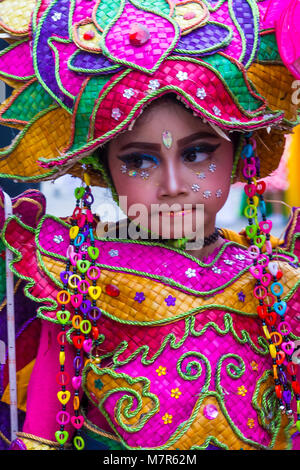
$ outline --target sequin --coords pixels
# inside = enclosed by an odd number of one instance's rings
[[[197,184],[193,184],[191,188],[194,192],[198,192],[200,190],[200,186]]]
[[[220,189],[219,188],[216,192],[216,197],[219,198],[222,196],[222,190]]]
[[[131,88],[127,89],[125,89],[123,93],[123,97],[124,97],[128,99],[130,99],[133,95],[134,97],[135,91]]]
[[[118,250],[114,249],[112,249],[107,253],[112,257],[120,256],[119,255],[119,254]]]
[[[198,88],[196,94],[198,98],[202,100],[203,99],[207,96],[206,93],[205,89],[203,88]]]
[[[204,198],[209,199],[207,198],[211,197],[211,191],[209,190],[205,190],[203,193]]]
[[[134,300],[135,300],[140,303],[144,301],[145,300],[145,296],[143,292],[136,292]]]
[[[130,170],[128,173],[128,175],[132,177],[132,176],[135,177],[137,176],[138,172],[135,170]]]
[[[162,139],[164,146],[168,149],[170,149],[172,145],[173,141],[172,135],[170,131],[164,131],[162,134]]]
[[[164,299],[167,305],[170,306],[174,306],[176,301],[176,298],[170,295],[165,299]]]
[[[197,172],[196,174],[199,179],[205,179],[206,177],[205,173],[203,172]]]
[[[143,170],[140,172],[140,177],[141,175],[142,179],[148,179],[149,177],[149,173],[147,171]]]
[[[209,404],[205,406],[203,410],[203,415],[204,415],[206,419],[212,420],[216,418],[217,417],[219,412],[217,407],[216,406],[212,404]]]
[[[56,235],[53,237],[53,241],[58,244],[59,244],[64,241],[63,237],[60,235]]]
[[[183,81],[187,80],[188,79],[188,75],[187,72],[181,71],[179,71],[176,76],[178,80]]]
[[[213,106],[213,110],[215,114],[215,115],[220,116],[221,115],[221,111],[217,106]]]
[[[113,108],[112,111],[111,115],[113,119],[118,120],[119,120],[121,116],[121,112],[119,108]]]
[[[157,90],[160,86],[160,82],[156,79],[152,80],[150,80],[148,86],[148,88],[152,90],[153,91]]]
[[[196,275],[196,270],[191,268],[188,268],[186,272],[185,270],[185,275],[189,278],[197,276]]]
[[[211,163],[208,168],[210,172],[214,172],[216,169],[216,165],[213,163]]]

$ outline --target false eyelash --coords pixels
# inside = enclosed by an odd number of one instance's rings
[[[204,144],[202,145],[191,147],[187,149],[183,152],[183,156],[184,156],[194,151],[206,153],[212,153],[221,145],[219,144],[214,144],[216,145],[210,144]]]
[[[158,165],[159,163],[158,159],[156,157],[146,154],[145,154],[134,153],[123,156],[119,156],[118,158],[126,164],[128,164],[133,162],[135,158],[138,159],[145,159],[149,161],[151,161],[155,163],[155,165]]]

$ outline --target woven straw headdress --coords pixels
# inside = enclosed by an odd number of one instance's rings
[[[1,0],[0,5],[0,25],[2,36],[8,41],[8,47],[0,54],[0,78],[14,88],[12,95],[0,107],[0,124],[18,128],[19,133],[9,146],[1,150],[0,177],[11,178],[18,181],[40,181],[52,179],[64,174],[81,175],[83,163],[92,178],[92,184],[103,186],[109,185],[108,176],[95,153],[96,149],[130,126],[150,102],[167,93],[176,93],[185,104],[201,117],[227,131],[252,131],[256,137],[262,177],[268,175],[277,167],[284,148],[285,136],[298,123],[297,104],[293,98],[295,80],[300,74],[300,66],[297,60],[297,37],[292,24],[300,11],[299,3],[295,0],[280,2],[276,0],[186,0],[174,2],[170,0]],[[235,180],[242,178],[237,158],[234,167]]]

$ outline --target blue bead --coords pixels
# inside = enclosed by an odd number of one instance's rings
[[[242,158],[250,158],[255,155],[254,154],[253,148],[251,144],[248,144],[244,146],[242,150]]]

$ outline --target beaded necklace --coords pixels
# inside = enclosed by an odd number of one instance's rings
[[[291,408],[292,392],[294,392],[297,406],[297,416],[296,427],[300,431],[300,386],[296,377],[297,363],[293,362],[292,355],[295,347],[293,342],[290,338],[291,332],[291,327],[285,319],[285,314],[287,306],[286,302],[281,299],[283,292],[283,286],[280,280],[282,276],[278,263],[273,260],[272,246],[270,240],[270,232],[273,224],[266,216],[266,206],[263,195],[266,189],[265,181],[259,181],[259,162],[256,152],[256,144],[251,133],[247,133],[241,155],[244,162],[243,174],[247,182],[244,189],[247,196],[247,205],[244,212],[249,224],[246,228],[246,232],[250,240],[250,246],[248,251],[253,261],[250,271],[256,281],[253,293],[258,300],[257,313],[261,321],[263,332],[268,342],[272,363],[275,391],[276,396],[279,401],[279,409],[292,419],[293,413]],[[257,215],[258,206],[263,220],[258,222]],[[287,375],[291,376],[291,384],[288,379]],[[264,245],[266,252],[262,251]]]
[[[93,232],[93,216],[91,210],[91,206],[94,200],[90,187],[89,175],[85,172],[84,179],[86,187],[81,186],[75,189],[76,206],[71,217],[70,244],[67,250],[67,261],[65,270],[60,276],[65,288],[57,293],[57,299],[60,309],[56,315],[61,327],[61,331],[58,335],[57,339],[60,346],[59,360],[60,366],[60,371],[57,376],[57,381],[61,388],[57,395],[63,409],[57,414],[56,419],[61,428],[55,433],[55,437],[62,449],[70,436],[65,429],[65,425],[71,422],[76,431],[73,440],[73,444],[77,450],[82,450],[85,444],[81,434],[84,418],[79,411],[80,404],[79,393],[81,382],[81,373],[83,366],[83,351],[89,356],[94,340],[96,347],[99,334],[99,330],[97,326],[97,321],[101,315],[101,311],[96,305],[96,301],[101,293],[101,288],[95,284],[100,276],[100,270],[95,264],[99,254],[99,249],[95,246]],[[65,388],[70,382],[70,375],[64,370],[65,358],[65,345],[68,340],[67,336],[71,336],[71,340],[76,352],[74,360],[74,375],[71,380],[72,387],[74,391],[73,404],[74,415],[72,417],[66,410],[66,405],[71,397],[70,391]],[[71,312],[66,308],[68,304],[74,306],[74,314],[71,319]],[[66,329],[67,324],[73,326],[67,333]]]

